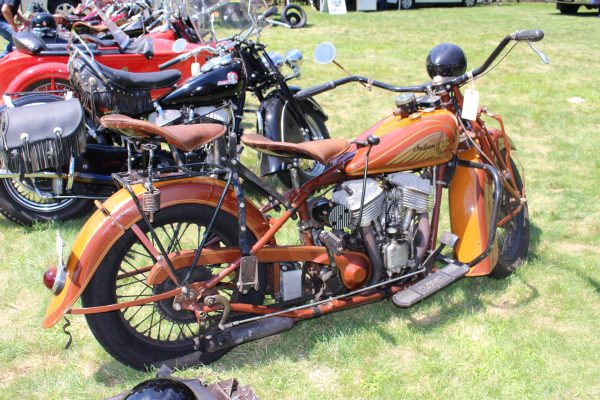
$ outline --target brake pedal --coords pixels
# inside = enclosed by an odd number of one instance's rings
[[[469,267],[465,264],[458,264],[452,263],[430,275],[413,285],[403,290],[396,293],[392,298],[393,304],[401,308],[409,308],[435,293],[459,280],[469,272]]]

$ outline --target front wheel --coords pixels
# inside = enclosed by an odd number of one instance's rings
[[[410,9],[414,7],[414,0],[400,0],[400,9],[405,10],[406,10]]]
[[[213,362],[225,354],[227,349],[211,353],[202,351],[198,346],[198,340],[207,329],[218,323],[222,315],[220,311],[208,314],[208,326],[200,327],[192,311],[172,309],[173,297],[158,302],[139,305],[112,312],[85,315],[91,332],[108,353],[121,362],[134,368],[142,370],[152,366],[160,367],[163,363],[171,367],[182,367]],[[155,261],[130,228],[112,245],[83,294],[82,301],[84,308],[125,302],[163,293],[176,288],[170,279],[154,287],[146,284],[148,274]],[[181,204],[160,210],[155,215],[154,228],[167,253],[172,254],[183,251],[196,249],[214,212],[214,207],[196,204]],[[234,302],[250,304],[261,304],[264,298],[266,282],[265,265],[259,265],[259,291],[252,289],[245,295],[239,294],[234,283],[235,277],[226,277],[216,288],[218,293]],[[211,248],[237,246],[239,236],[237,219],[221,210],[211,233]],[[192,282],[207,281],[220,272],[227,264],[213,265],[198,265],[191,278]],[[178,276],[180,280],[189,273],[189,267],[178,270]],[[152,240],[145,224],[139,222],[138,227]],[[247,237],[251,245],[256,241],[255,237]]]
[[[527,257],[529,245],[529,226],[528,205],[526,202],[517,215],[497,229],[497,241],[499,252],[497,264],[489,276],[499,279],[506,278],[518,269]],[[499,216],[500,220],[511,213],[518,205],[517,201],[505,191],[502,196]],[[523,186],[522,179],[514,162],[511,157],[511,167],[514,173],[517,188],[521,193]],[[504,150],[501,155],[504,157]]]
[[[577,13],[580,6],[575,4],[569,4],[557,3],[556,7],[559,11],[561,14],[570,15],[575,14]]]
[[[281,19],[283,23],[289,24],[291,28],[295,29],[304,27],[307,22],[307,17],[306,13],[300,6],[293,4],[288,4],[283,10],[281,14]]]
[[[310,128],[311,136],[307,138],[302,135],[290,135],[282,140],[296,143],[300,142],[296,139],[303,137],[305,141],[311,141],[329,139],[330,135],[326,126],[326,118],[323,113],[312,107],[305,109],[304,116]],[[325,172],[326,166],[314,160],[303,159],[299,159],[299,165],[298,172],[300,184],[303,184],[309,180]],[[292,188],[292,182],[289,170],[277,172],[278,179],[288,188]],[[292,117],[284,111],[284,120],[283,127],[290,127],[283,132],[296,132],[287,124],[292,124],[298,129]]]

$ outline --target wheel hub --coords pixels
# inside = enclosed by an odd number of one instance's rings
[[[172,322],[179,323],[188,323],[196,321],[196,318],[193,312],[184,309],[176,310],[173,307],[173,298],[167,298],[156,303],[158,312],[166,319]],[[211,270],[204,266],[197,266],[191,278],[190,282],[200,282],[210,280],[213,276]],[[168,279],[162,283],[153,287],[153,294],[156,295],[161,294],[175,289],[177,287],[172,280]],[[187,267],[176,271],[175,274],[180,282],[186,277],[191,267]]]

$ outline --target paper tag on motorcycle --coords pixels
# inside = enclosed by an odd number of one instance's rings
[[[466,89],[464,94],[462,111],[460,116],[464,119],[473,121],[476,120],[478,108],[479,98],[479,94],[477,90],[473,89]]]

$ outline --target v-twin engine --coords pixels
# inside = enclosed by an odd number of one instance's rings
[[[337,230],[349,229],[354,233],[360,228],[374,231],[378,248],[377,253],[381,255],[388,276],[401,273],[407,268],[416,268],[423,260],[426,252],[429,235],[429,220],[428,213],[431,207],[432,189],[430,178],[407,172],[397,172],[377,179],[368,178],[365,187],[363,207],[361,214],[361,202],[363,194],[363,180],[359,179],[345,182],[336,188],[332,195],[332,201],[325,211],[327,218],[322,217],[318,219]]]

